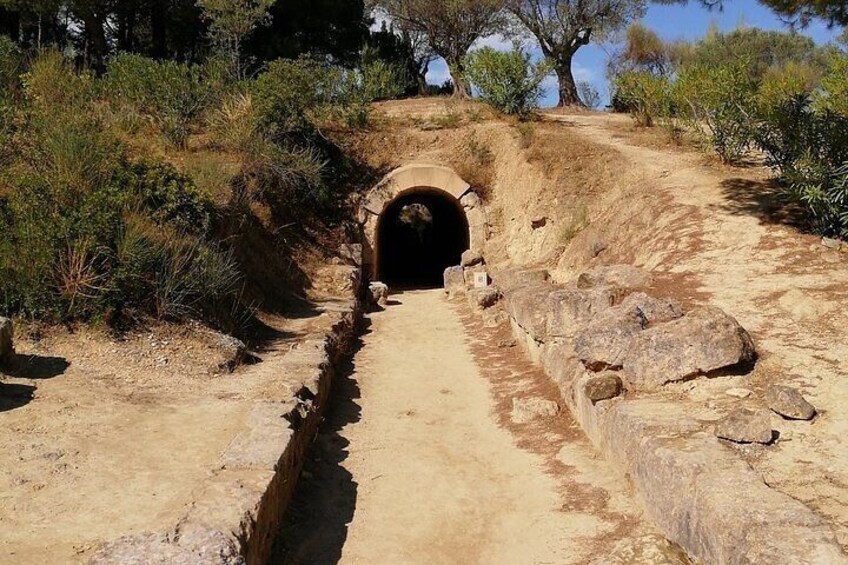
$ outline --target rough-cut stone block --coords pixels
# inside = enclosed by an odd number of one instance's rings
[[[651,277],[649,273],[631,265],[610,265],[594,267],[578,276],[577,283],[578,288],[589,288],[601,286],[612,286],[624,290],[630,291],[643,290],[649,287],[651,283]]]
[[[481,205],[481,201],[478,195],[473,191],[470,190],[461,197],[460,201],[465,208],[469,209],[473,209]]]
[[[571,395],[572,385],[586,370],[575,355],[573,344],[569,341],[551,343],[546,348],[541,361],[546,374],[555,382],[564,398]]]
[[[583,390],[585,395],[592,403],[613,398],[619,396],[623,390],[623,386],[621,378],[615,372],[604,372],[604,373],[588,377],[583,384]]]
[[[482,253],[478,250],[468,249],[462,253],[461,258],[461,267],[471,267],[483,263],[484,259]]]
[[[0,366],[10,364],[14,361],[15,353],[13,340],[14,340],[13,324],[11,320],[6,318],[0,317]]]
[[[546,330],[548,337],[557,338],[567,338],[572,337],[581,329],[587,325],[594,316],[612,306],[614,301],[614,295],[610,287],[603,287],[592,289],[581,289],[574,287],[570,287],[554,291],[549,294],[547,306],[548,310],[547,326]]]
[[[511,419],[514,423],[523,424],[539,418],[548,418],[556,416],[560,411],[559,405],[553,401],[538,397],[522,398],[513,398],[512,402],[513,406],[511,414]]]
[[[466,290],[464,271],[461,266],[454,266],[452,267],[448,267],[444,272],[444,289],[450,299],[460,295],[464,294]]]
[[[373,282],[369,284],[369,301],[371,306],[374,307],[385,308],[388,302],[389,290],[387,285],[381,282]]]
[[[816,415],[816,408],[804,398],[799,391],[793,388],[785,386],[772,385],[767,389],[766,401],[769,408],[773,411],[781,416],[789,419],[804,420],[810,420]]]
[[[463,273],[466,288],[469,289],[476,287],[476,278],[479,273],[485,273],[485,280],[487,285],[491,282],[487,272],[486,267],[482,264],[478,264],[474,266],[464,268]]]
[[[755,350],[751,338],[735,319],[716,307],[702,307],[691,312],[684,317],[637,333],[623,361],[623,365],[628,381],[635,389],[646,390],[656,389],[666,383],[682,380],[694,376],[753,362],[755,358]]]
[[[544,342],[546,338],[547,316],[547,297],[552,289],[546,285],[521,288],[513,291],[509,297],[508,306],[508,312],[519,326],[534,340],[538,342]]]
[[[621,367],[635,337],[639,332],[653,324],[677,318],[682,315],[679,307],[670,300],[654,298],[640,292],[628,296],[620,305],[602,311],[576,336],[575,346],[578,356],[589,369],[596,371]]]
[[[757,409],[739,408],[730,413],[716,424],[715,435],[720,438],[739,443],[754,443],[767,444],[772,441],[773,432],[771,426],[769,412],[764,409]]]
[[[484,310],[493,306],[500,300],[501,296],[497,288],[491,286],[483,288],[473,288],[468,291],[468,298],[469,304],[473,309]]]

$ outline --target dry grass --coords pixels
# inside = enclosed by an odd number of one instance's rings
[[[471,130],[460,144],[451,163],[456,173],[470,184],[484,201],[490,200],[495,176],[495,155],[487,143],[479,138],[475,130]]]

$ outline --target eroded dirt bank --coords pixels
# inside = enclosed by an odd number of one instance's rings
[[[305,472],[273,563],[589,563],[602,556],[606,563],[681,563],[681,558],[645,521],[625,482],[597,456],[566,413],[528,424],[511,425],[507,413],[513,396],[544,393],[548,380],[525,362],[520,352],[509,341],[506,328],[496,335],[467,318],[438,291],[420,291],[395,296],[386,311],[371,315],[371,324],[349,375],[337,381],[336,395]]]

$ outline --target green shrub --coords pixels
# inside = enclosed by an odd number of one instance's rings
[[[821,81],[821,95],[817,103],[819,107],[828,111],[848,117],[848,54],[833,54],[829,59],[827,71]]]
[[[518,49],[508,52],[503,52],[487,47],[469,53],[465,60],[465,68],[467,77],[478,90],[480,98],[505,114],[516,115],[524,117],[537,107],[539,99],[543,93],[542,83],[553,69],[549,62],[532,63],[530,55]]]
[[[702,137],[716,152],[723,162],[736,162],[750,147],[750,122],[753,109],[752,104],[756,97],[757,82],[750,76],[744,60],[716,67],[700,66],[685,67],[680,73],[674,86],[673,93],[676,109],[692,131]]]
[[[616,77],[614,85],[615,91],[614,103],[618,108],[625,109],[632,115],[637,125],[644,127],[652,127],[657,120],[671,115],[671,106],[670,85],[666,77],[655,75],[647,71],[627,71]]]
[[[804,67],[790,65],[766,74],[758,91],[756,113],[752,128],[754,144],[766,154],[768,164],[774,168],[790,196],[807,210],[812,228],[819,233],[848,237],[848,116],[840,111],[840,100],[831,91],[838,93],[842,83],[838,77],[826,77],[818,88],[814,85],[816,81]]]
[[[105,94],[122,111],[127,110],[149,119],[173,145],[184,147],[195,123],[214,95],[201,66],[181,64],[170,60],[159,61],[132,54],[120,54],[110,62],[103,84]]]
[[[202,235],[207,234],[211,226],[211,205],[201,194],[192,178],[179,172],[171,164],[151,161],[141,161],[129,166],[126,177],[125,189],[130,196],[146,209],[150,211],[151,217],[160,225],[169,224],[184,232]]]
[[[381,59],[376,59],[363,65],[361,70],[362,74],[362,86],[364,98],[370,101],[384,100],[396,98],[402,95],[407,90],[408,78],[406,70]]]
[[[231,253],[196,238],[190,237],[169,226],[163,227],[151,222],[145,214],[137,211],[128,214],[115,248],[116,265],[110,300],[115,308],[131,308],[150,313],[161,319],[179,320],[189,317],[198,317],[221,322],[218,301],[233,302],[240,280],[239,269]]]
[[[312,110],[329,102],[333,95],[326,66],[308,57],[296,60],[278,60],[269,64],[267,71],[258,77],[252,87],[253,103],[255,105],[260,126],[268,130],[272,136],[279,137],[309,128]]]

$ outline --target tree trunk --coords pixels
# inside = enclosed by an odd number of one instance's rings
[[[466,76],[464,66],[461,59],[446,60],[448,67],[454,85],[453,98],[466,99],[471,98],[471,88]]]
[[[166,7],[163,2],[157,0],[151,3],[150,12],[150,21],[152,45],[150,54],[154,58],[159,59],[163,59],[167,57],[167,41],[166,20],[167,16],[166,11]]]
[[[89,47],[92,66],[97,69],[101,69],[108,53],[108,44],[105,32],[103,19],[97,15],[92,11],[86,11],[82,16],[84,24],[85,33]]]
[[[578,93],[572,70],[572,63],[573,55],[569,55],[556,62],[556,70],[559,86],[559,100],[558,107],[578,106],[582,107],[586,105],[581,100]]]

